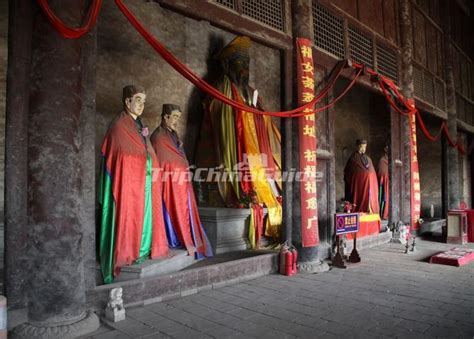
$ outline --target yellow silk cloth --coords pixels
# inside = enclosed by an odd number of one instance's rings
[[[376,214],[359,214],[359,221],[362,222],[366,222],[381,221],[380,216],[377,212]]]
[[[235,172],[238,161],[234,117],[233,108],[229,105],[223,104],[217,100],[213,100],[210,105],[209,112],[214,112],[213,121],[220,130],[219,136],[220,138],[218,147],[221,160],[224,164],[224,172],[226,175],[228,180],[224,178],[218,182],[219,191],[224,201],[227,202],[232,201],[233,193],[240,200],[240,191],[238,179]],[[227,97],[232,98],[232,89],[230,81],[227,77],[225,77],[222,92]]]
[[[251,174],[252,186],[256,193],[258,202],[266,205],[268,213],[267,223],[265,230],[265,235],[275,238],[278,238],[280,234],[280,228],[282,221],[282,207],[276,198],[266,175],[266,168],[263,161],[259,147],[258,138],[253,113],[242,111],[242,116],[244,128],[244,138],[245,148],[248,158],[249,169]],[[242,98],[235,98],[239,101],[242,102]]]
[[[266,130],[268,131],[268,135],[273,157],[275,162],[277,166],[275,176],[275,180],[280,190],[282,190],[281,173],[282,168],[281,163],[281,136],[280,132],[274,122],[273,122],[271,117],[266,115],[264,119]]]

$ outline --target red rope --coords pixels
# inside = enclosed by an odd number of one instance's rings
[[[370,75],[377,76],[377,81],[386,99],[392,108],[404,116],[416,114],[421,131],[428,140],[433,141],[440,140],[441,134],[445,136],[450,146],[457,148],[460,153],[465,155],[466,151],[461,143],[455,143],[451,137],[445,121],[440,125],[440,130],[436,136],[431,135],[426,127],[419,111],[409,104],[392,81],[369,68],[357,63],[353,63],[352,67],[358,70],[354,78],[344,91],[328,104],[308,112],[304,112],[307,108],[311,108],[328,94],[341,74],[345,64],[340,62],[331,74],[326,86],[309,102],[293,110],[276,112],[265,112],[238,102],[228,98],[197,75],[183,64],[154,37],[144,27],[121,0],[115,0],[116,4],[131,24],[158,53],[177,71],[201,90],[226,104],[238,109],[256,114],[276,116],[285,118],[300,117],[322,111],[333,106],[352,88],[363,71]],[[95,26],[103,0],[93,0],[88,12],[86,24],[78,28],[71,28],[65,25],[51,10],[47,0],[36,0],[53,26],[63,37],[71,39],[79,38],[91,30]],[[392,99],[392,94],[409,110],[405,113]],[[386,85],[391,89],[391,95],[387,89]]]
[[[293,110],[276,112],[264,112],[252,107],[245,105],[226,97],[222,93],[200,78],[190,70],[183,64],[170,52],[153,36],[152,36],[130,11],[122,0],[115,0],[115,2],[119,8],[131,24],[158,53],[176,70],[201,90],[226,104],[227,104],[235,108],[256,114],[276,116],[279,117],[298,117],[313,113],[309,112],[303,112],[306,108],[311,108],[317,103],[318,95],[313,100]],[[341,66],[341,73],[343,66]]]
[[[79,38],[90,31],[94,26],[97,20],[100,9],[102,4],[102,0],[93,0],[93,1],[88,11],[88,17],[85,24],[78,28],[71,28],[67,26],[55,15],[51,9],[48,4],[48,0],[37,0],[39,5],[55,29],[65,38],[71,39],[75,39]]]
[[[385,87],[383,82],[379,78],[378,82],[379,86],[381,89],[386,99],[389,103],[391,107],[397,111],[399,113],[406,116],[408,116],[413,113],[411,112],[403,112],[395,103],[390,96],[390,95]]]
[[[321,107],[316,108],[314,109],[314,113],[320,112],[325,110],[333,106],[354,86],[357,80],[361,74],[363,70],[364,69],[359,69],[351,82],[335,99],[326,105]]]

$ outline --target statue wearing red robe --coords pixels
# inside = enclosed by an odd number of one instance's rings
[[[358,140],[357,142],[358,150],[352,154],[347,163],[344,170],[345,191],[346,199],[355,205],[354,212],[379,213],[378,186],[377,176],[371,159],[365,154],[365,150],[367,142],[364,140]]]
[[[102,172],[99,193],[100,214],[101,220],[99,254],[104,283],[112,283],[119,274],[121,267],[149,258],[165,257],[168,253],[168,247],[164,225],[161,201],[160,183],[152,180],[153,169],[159,167],[156,155],[147,137],[148,129],[143,126],[140,119],[144,106],[146,96],[143,88],[136,86],[126,86],[123,90],[123,99],[124,109],[111,124],[105,136],[102,146]]]
[[[162,183],[163,212],[167,236],[170,247],[185,247],[189,255],[193,255],[197,258],[212,256],[212,250],[201,223],[193,189],[190,179],[189,164],[180,140],[175,130],[181,115],[179,106],[168,104],[163,105],[162,122],[152,135],[151,142],[156,153],[161,171],[159,179]]]

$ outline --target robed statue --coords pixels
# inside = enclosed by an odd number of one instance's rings
[[[207,98],[204,104],[205,114],[202,126],[196,162],[198,167],[213,168],[221,168],[223,174],[218,182],[219,193],[227,207],[235,207],[242,206],[242,202],[250,202],[255,194],[259,203],[264,204],[268,211],[268,217],[265,229],[265,235],[274,238],[279,238],[282,219],[280,174],[281,170],[281,137],[277,126],[270,116],[251,113],[244,110],[236,109],[214,98]],[[250,61],[249,50],[252,44],[248,37],[240,36],[233,40],[218,53],[217,57],[221,63],[224,73],[221,79],[216,86],[223,95],[248,106],[263,110],[263,105],[257,91],[249,86],[249,67]]]
[[[151,142],[156,153],[160,167],[158,178],[162,185],[163,210],[167,236],[170,248],[185,247],[189,255],[193,255],[197,258],[212,256],[212,250],[201,223],[189,172],[189,164],[184,151],[183,145],[177,133],[177,128],[182,113],[179,106],[171,104],[163,104],[161,125],[152,133]]]
[[[158,160],[148,137],[148,129],[143,123],[140,117],[144,109],[146,97],[144,89],[139,86],[130,85],[123,88],[123,109],[111,123],[105,137],[101,148],[102,158],[102,167],[99,191],[100,216],[101,220],[99,254],[101,267],[104,283],[112,283],[119,273],[122,266],[142,261],[149,257],[154,258],[168,256],[168,245],[164,225],[162,209],[160,183],[153,179],[153,169],[158,167]]]
[[[345,199],[356,205],[354,206],[354,212],[362,212],[375,214],[379,213],[379,206],[378,185],[377,176],[371,159],[366,154],[367,140],[363,139],[358,139],[356,142],[357,149],[350,157],[344,169],[345,195]]]

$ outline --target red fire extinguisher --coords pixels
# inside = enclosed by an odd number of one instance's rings
[[[297,252],[295,247],[291,246],[292,247],[288,246],[286,243],[282,245],[280,252],[280,263],[279,272],[284,275],[291,276],[297,273],[297,266],[296,268],[297,260]]]

